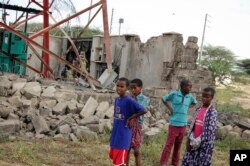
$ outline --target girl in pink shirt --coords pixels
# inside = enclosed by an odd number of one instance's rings
[[[203,104],[202,107],[198,108],[196,112],[193,120],[190,126],[186,150],[183,160],[182,165],[185,166],[210,166],[211,164],[214,147],[215,136],[216,126],[217,116],[217,112],[214,107],[211,103],[213,98],[215,94],[215,90],[212,88],[208,87],[203,90],[202,95],[202,100]]]

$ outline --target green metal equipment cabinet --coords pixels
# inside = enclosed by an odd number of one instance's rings
[[[27,46],[24,40],[21,39],[21,38],[14,34],[8,31],[4,31],[1,35],[0,40],[0,47],[2,51],[10,54],[20,60],[26,63],[27,61]],[[20,64],[16,61],[15,61],[8,56],[3,53],[0,53],[0,70],[6,72],[16,73],[18,74],[25,75],[26,71],[26,67]],[[22,33],[26,35],[28,34]]]

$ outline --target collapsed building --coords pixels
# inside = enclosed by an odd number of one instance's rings
[[[208,69],[197,65],[198,49],[198,37],[189,36],[185,45],[181,34],[173,32],[164,33],[160,36],[150,38],[146,43],[142,43],[139,36],[132,34],[128,34],[116,36],[109,36],[107,16],[107,5],[105,0],[96,3],[52,25],[48,25],[49,7],[45,0],[43,5],[48,7],[43,9],[44,21],[44,29],[36,33],[20,32],[15,29],[19,25],[39,15],[42,11],[37,11],[35,15],[9,26],[1,22],[2,28],[0,38],[0,71],[4,74],[0,78],[0,130],[6,132],[17,133],[22,136],[30,138],[45,138],[49,137],[75,140],[92,135],[96,138],[96,133],[103,133],[105,128],[111,129],[113,107],[113,100],[116,95],[114,89],[117,78],[125,76],[129,79],[140,78],[144,84],[144,94],[150,97],[150,110],[145,117],[144,134],[153,135],[160,131],[159,127],[164,129],[168,115],[164,112],[165,108],[161,101],[161,97],[170,91],[179,87],[179,81],[185,78],[192,82],[194,95],[199,99],[201,90],[205,87],[213,85],[212,76]],[[101,6],[82,30],[87,28],[90,23],[101,9],[103,10],[104,35],[85,38],[77,38],[73,39],[68,36],[64,37],[49,36],[48,31],[97,6]],[[4,8],[20,10],[17,6],[0,4]],[[27,8],[21,11],[32,12]],[[71,73],[73,77],[69,78],[67,73]],[[25,78],[17,78],[18,75]],[[32,1],[40,6],[38,2]],[[7,73],[14,73],[14,76]]]
[[[193,85],[192,91],[195,95],[199,94],[204,87],[213,85],[213,82],[211,74],[207,68],[198,66],[196,62],[198,57],[198,52],[197,37],[190,36],[184,46],[182,34],[171,32],[168,33],[164,33],[160,36],[151,38],[145,43],[141,43],[139,36],[130,34],[119,36],[111,36],[111,55],[113,72],[110,77],[105,78],[103,85],[105,88],[110,86],[117,77],[127,77],[128,79],[139,78],[143,81],[146,95],[152,97],[152,102],[156,97],[157,105],[161,105],[157,98],[164,96],[169,90],[178,89],[179,81],[185,78],[191,81]],[[91,76],[97,79],[101,77],[107,67],[105,56],[104,40],[102,36],[93,36],[95,37],[78,39],[76,43],[79,52],[84,52],[87,64],[86,67]],[[56,53],[66,59],[69,54],[73,52],[66,53],[70,45],[67,38],[62,38],[50,36],[50,47],[51,51]],[[11,71],[18,74],[24,74],[30,76],[34,76],[36,73],[29,69],[17,63],[17,65],[10,65],[11,58],[5,57],[2,56],[0,64],[1,69],[9,69],[1,71]],[[41,62],[31,49],[28,46],[26,58],[24,58],[28,65],[34,66],[35,69],[40,70],[42,66]],[[50,66],[58,78],[60,78],[65,65],[53,57],[50,57]],[[42,43],[42,37],[39,37],[35,40],[39,43]],[[2,39],[2,44],[6,39],[6,34]],[[24,50],[20,49],[22,53],[22,58],[26,56],[23,55]],[[37,52],[42,51],[38,49]],[[21,42],[15,44],[17,45]]]
[[[156,97],[160,97],[166,94],[169,90],[178,89],[179,83],[180,80],[185,78],[191,81],[193,85],[192,92],[198,94],[204,87],[213,85],[213,82],[211,74],[207,68],[198,66],[197,62],[198,52],[197,37],[190,36],[184,46],[182,34],[170,32],[157,37],[152,37],[145,43],[141,43],[139,36],[130,34],[119,36],[111,36],[111,49],[112,65],[114,72],[118,74],[112,75],[114,78],[105,83],[105,87],[111,84],[116,77],[127,77],[128,79],[139,78],[143,80],[145,91],[149,96]],[[107,67],[105,56],[105,49],[103,43],[103,36],[94,36],[93,38],[79,39],[77,45],[80,51],[84,51],[87,59],[87,70],[94,78],[98,79],[103,73]],[[56,52],[60,55],[65,55],[68,45],[67,39],[51,37],[51,48],[53,52]],[[51,68],[56,72],[59,78],[64,66],[62,64],[52,57],[51,58]],[[30,56],[27,61],[28,64],[34,64],[38,70],[41,66],[37,57],[33,55],[32,50],[28,49],[28,56]],[[34,75],[33,71],[27,70],[27,75]]]

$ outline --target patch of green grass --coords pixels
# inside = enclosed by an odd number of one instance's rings
[[[243,91],[239,90],[234,90],[236,89],[230,86],[228,86],[224,89],[221,89],[217,88],[216,91],[216,102],[220,104],[229,103],[230,103],[232,98],[241,96],[245,93]]]
[[[231,149],[250,149],[250,141],[249,141],[242,139],[236,139],[228,138],[228,137],[223,140],[217,140],[215,144],[216,147],[221,150],[225,151],[229,151]]]
[[[216,104],[216,107],[218,111],[223,112],[228,112],[235,113],[241,116],[248,117],[250,117],[250,110],[248,109],[243,109],[240,105],[240,104],[229,103],[226,103],[222,104]]]
[[[20,161],[21,163],[25,163],[25,164],[34,166],[35,165],[42,165],[42,164],[39,158],[38,153],[36,146],[31,146],[25,142],[19,141],[15,143],[13,148],[12,151],[13,155],[12,157],[16,160]]]
[[[229,138],[227,137],[226,139],[222,140],[217,140],[215,143],[215,150],[213,156],[213,164],[211,165],[218,166],[225,165],[229,165],[229,158],[230,150],[243,149],[250,149],[250,141],[249,141],[242,139],[235,139]]]
[[[0,149],[0,160],[4,159],[5,154],[6,155],[5,151],[1,146]]]
[[[77,143],[66,141],[55,141],[47,140],[27,141],[5,142],[0,145],[0,159],[12,163],[21,163],[25,165],[30,165],[34,166],[43,164],[57,166],[61,166],[62,164],[75,166],[80,165],[85,165],[94,166],[92,165],[108,166],[112,165],[110,160],[108,156],[109,146],[109,134],[104,134],[96,140],[90,140],[87,142],[75,142]],[[158,166],[162,150],[165,143],[167,134],[166,130],[163,130],[157,135],[152,138],[148,139],[143,142],[141,147],[142,161],[143,166]],[[229,149],[250,149],[250,141],[239,139],[233,140],[229,138],[224,139],[226,140],[217,140],[215,143],[215,151],[213,157],[212,165],[215,166],[229,165]],[[185,150],[185,144],[186,140],[184,138],[181,153],[181,160]],[[130,165],[134,165],[134,160],[133,153],[131,150],[130,159]],[[171,160],[169,158],[169,163]]]
[[[166,137],[167,133],[165,131],[161,131],[159,134],[150,139],[146,142],[143,142],[141,148],[141,152],[142,156],[143,164],[144,165],[152,166],[157,164],[158,163],[159,165],[160,156],[163,149],[164,143],[165,145]]]
[[[249,75],[245,74],[246,75],[242,74],[244,75],[238,75],[234,76],[234,81],[238,83],[240,83],[244,85],[246,85],[250,84],[250,79]]]

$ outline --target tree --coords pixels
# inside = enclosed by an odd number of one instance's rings
[[[202,57],[201,64],[204,65],[208,66],[209,69],[212,73],[212,75],[215,82],[216,77],[220,83],[223,83],[223,81],[231,76],[233,67],[235,66],[236,62],[236,60],[233,52],[226,48],[222,46],[216,46],[208,45],[204,47],[204,56]]]
[[[238,64],[237,62],[237,66],[238,66],[249,75],[250,75],[250,59],[245,59],[241,60]]]
[[[83,27],[77,26],[73,26],[71,27],[63,27],[64,30],[69,33],[70,36],[74,38],[78,36],[78,35],[83,29]],[[91,37],[95,35],[102,35],[103,33],[104,32],[97,28],[90,28],[88,27],[81,36],[82,37]],[[29,23],[27,26],[27,31],[30,32],[37,32],[43,29],[43,24],[41,23]],[[50,30],[50,35],[55,36],[59,36],[57,37],[65,36],[59,28],[52,28],[54,29]],[[18,28],[20,31],[24,31],[24,25],[23,25]]]

